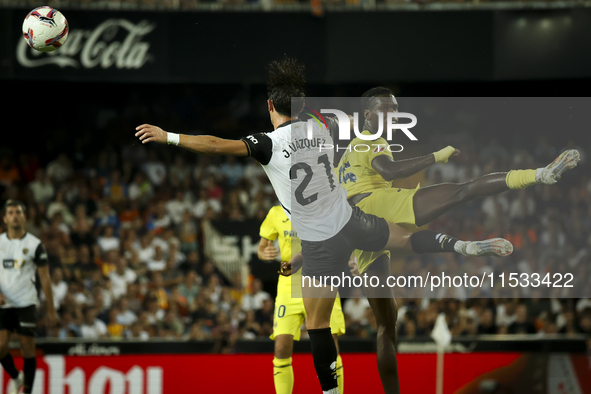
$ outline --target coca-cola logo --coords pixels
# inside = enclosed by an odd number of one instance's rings
[[[16,56],[19,64],[24,67],[31,68],[53,64],[63,68],[68,67],[90,69],[97,67],[106,69],[114,67],[118,69],[139,69],[149,61],[154,59],[150,53],[150,43],[141,40],[156,28],[156,24],[145,20],[135,23],[125,19],[107,19],[93,29],[87,30],[74,28],[70,32],[67,42],[59,50],[48,53],[43,53],[31,49],[23,39],[19,40]]]

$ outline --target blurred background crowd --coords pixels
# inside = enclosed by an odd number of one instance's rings
[[[207,220],[224,219],[239,222],[249,217],[262,221],[276,199],[261,167],[253,160],[192,155],[173,147],[138,144],[133,135],[135,126],[150,122],[178,132],[214,134],[234,138],[269,127],[264,91],[237,87],[225,87],[222,95],[213,87],[203,88],[198,96],[188,86],[146,95],[139,86],[126,96],[107,101],[87,100],[71,118],[71,125],[95,125],[75,133],[64,129],[48,130],[48,139],[36,150],[33,145],[3,147],[0,153],[0,199],[21,198],[27,204],[28,231],[40,238],[48,250],[55,304],[61,319],[57,327],[47,327],[41,310],[39,336],[128,339],[175,338],[190,340],[215,340],[217,352],[231,352],[235,340],[265,337],[272,333],[275,287],[255,278],[225,278],[204,253],[202,226]],[[472,262],[477,268],[490,267],[497,272],[531,272],[565,265],[577,275],[584,275],[590,261],[591,207],[591,180],[585,170],[587,146],[577,146],[583,156],[580,169],[568,173],[558,186],[538,186],[475,201],[453,210],[429,226],[466,240],[500,236],[510,239],[516,248],[512,256],[503,259],[488,257]],[[445,311],[452,335],[536,333],[540,335],[585,333],[591,335],[591,299],[544,298],[535,289],[526,294],[483,287],[476,295],[463,288],[439,294],[440,299],[416,298],[398,299],[400,338],[429,335],[438,313]],[[436,134],[417,151],[410,150],[406,155],[422,155],[450,144],[463,151],[457,160],[434,166],[397,186],[414,187],[419,180],[423,186],[443,182],[463,182],[486,173],[519,168],[535,168],[551,162],[564,148],[577,145],[572,142],[557,144],[544,138],[523,143],[498,139],[498,135],[478,132],[474,129]],[[343,301],[348,337],[372,338],[377,324],[366,299],[360,296]],[[392,259],[392,271],[397,274],[413,274],[431,265],[461,271],[467,261],[454,253]]]

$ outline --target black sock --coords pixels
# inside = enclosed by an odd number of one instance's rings
[[[7,353],[7,354],[4,358],[0,359],[0,363],[9,376],[13,379],[14,379],[18,378],[19,372],[16,368],[14,362],[13,358],[10,353]]]
[[[413,234],[410,239],[413,252],[418,254],[425,253],[451,252],[455,252],[454,245],[459,241],[458,239],[442,233],[431,230],[423,230]]]
[[[36,356],[31,358],[24,358],[24,364],[23,368],[24,376],[24,394],[30,394],[32,391],[34,381],[36,372],[36,367],[37,365],[36,360]]]
[[[325,391],[338,387],[336,368],[337,351],[331,332],[330,327],[322,329],[316,329],[308,330],[311,346],[312,355],[315,368],[322,390]]]

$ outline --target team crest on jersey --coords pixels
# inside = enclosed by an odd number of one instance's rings
[[[374,148],[373,153],[379,153],[385,150],[387,148],[384,146],[379,145]]]
[[[23,250],[23,254],[26,255],[28,253],[29,249],[28,248],[24,248]]]

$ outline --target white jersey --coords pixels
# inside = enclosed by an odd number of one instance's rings
[[[330,238],[337,234],[351,218],[352,210],[347,201],[347,193],[335,178],[333,163],[334,155],[332,139],[327,129],[314,124],[311,139],[308,139],[307,123],[298,121],[285,123],[272,132],[256,134],[243,138],[249,150],[249,155],[261,163],[284,210],[290,219],[300,239],[308,241],[322,241]]]
[[[22,239],[9,239],[6,233],[0,234],[0,260],[2,264],[0,267],[0,291],[5,298],[5,302],[0,308],[20,308],[32,305],[39,305],[39,301],[35,282],[37,267],[48,265],[47,254],[43,245],[39,239],[28,232]]]

